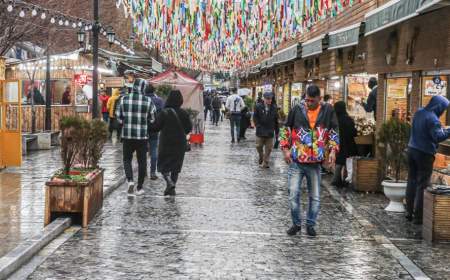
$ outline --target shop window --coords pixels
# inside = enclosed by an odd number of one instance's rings
[[[349,115],[355,118],[365,118],[373,120],[374,118],[374,112],[368,113],[366,112],[362,105],[363,102],[367,102],[367,99],[370,93],[370,89],[368,87],[368,83],[371,76],[367,74],[363,74],[351,75],[346,76],[346,81],[347,91],[346,98],[347,108]]]
[[[327,83],[327,87],[326,94],[330,95],[330,100],[331,100],[330,104],[333,104],[344,99],[343,92],[343,87],[342,89],[343,84],[342,77],[335,77],[333,78],[328,80]]]
[[[293,83],[291,89],[291,108],[295,106],[296,105],[300,104],[302,94],[303,84],[301,83]]]
[[[40,94],[44,103],[39,105],[44,105],[46,97],[46,85],[45,80],[35,80],[33,86],[29,80],[23,80],[22,83],[22,87],[21,94],[22,104],[31,104],[31,90],[34,89],[37,94]],[[51,88],[50,90],[51,94],[51,104],[57,105],[61,103],[63,94],[67,87],[71,87],[71,81],[68,79],[60,79],[56,80],[51,80],[50,84]]]
[[[291,84],[287,83],[284,86],[283,108],[283,112],[287,115],[289,113],[290,107],[289,101],[290,99],[290,85]]]
[[[442,96],[447,97],[448,77],[446,76],[426,76],[422,78],[422,83],[421,106],[425,107],[427,105],[433,96],[438,95]],[[447,113],[444,113],[440,118],[442,125],[446,126]]]
[[[400,119],[409,121],[411,114],[409,108],[410,101],[409,101],[411,89],[411,78],[392,78],[387,80],[386,87],[387,96],[386,94],[385,116],[385,120],[389,120],[393,117],[396,117]]]

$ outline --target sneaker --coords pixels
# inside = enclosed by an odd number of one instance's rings
[[[134,182],[130,181],[129,183],[128,181],[128,192],[127,190],[128,196],[132,196],[135,195],[134,192]]]
[[[295,235],[299,232],[301,231],[301,226],[295,225],[293,225],[288,231],[287,229],[287,234],[291,236]]]
[[[314,226],[308,225],[307,226],[307,234],[312,237],[315,237],[316,236],[316,232],[314,228]]]
[[[150,177],[151,180],[157,180],[158,178],[158,176],[154,173],[152,173]]]
[[[237,141],[239,144],[241,140],[241,138],[238,138]]]
[[[136,195],[143,195],[145,192],[143,188],[141,187],[139,188],[138,186],[136,193]]]
[[[263,163],[263,159],[261,158],[260,157],[258,161],[259,165],[262,165]]]
[[[262,168],[266,168],[266,169],[270,168],[269,163],[268,162],[264,162],[262,165]]]

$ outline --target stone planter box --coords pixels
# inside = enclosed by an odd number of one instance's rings
[[[71,216],[73,223],[78,223],[82,225],[82,227],[87,227],[88,223],[92,220],[98,211],[102,208],[103,202],[103,191],[104,169],[98,169],[89,174],[89,180],[84,183],[61,181],[54,180],[46,182],[45,201],[45,219],[44,224],[47,225],[57,218],[63,216]]]

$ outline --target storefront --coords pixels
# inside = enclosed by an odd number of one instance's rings
[[[374,112],[368,113],[366,112],[363,106],[363,102],[367,102],[367,99],[370,93],[368,86],[369,79],[376,76],[365,73],[359,74],[353,74],[345,76],[345,99],[347,106],[347,110],[350,116],[357,118],[364,118],[374,120]]]
[[[405,121],[411,121],[412,116],[411,105],[412,76],[412,74],[404,73],[399,74],[391,74],[387,75],[386,83],[386,87],[384,119],[386,121],[393,117],[395,117]]]

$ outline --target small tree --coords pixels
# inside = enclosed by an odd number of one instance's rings
[[[61,136],[61,155],[64,166],[64,174],[69,175],[70,171],[76,160],[80,152],[82,141],[82,135],[84,132],[83,126],[85,121],[81,118],[76,116],[71,116],[67,117],[63,117],[60,122]]]
[[[406,151],[410,135],[411,126],[408,123],[397,118],[392,118],[383,124],[379,133],[379,140],[381,151],[386,161],[386,169],[388,174],[390,171],[394,171],[395,181],[398,182],[401,178],[402,171],[405,171],[407,168],[407,158]]]

